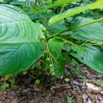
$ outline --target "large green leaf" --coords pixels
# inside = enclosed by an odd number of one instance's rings
[[[58,21],[63,19],[74,15],[82,12],[86,10],[93,9],[98,9],[103,8],[103,0],[97,0],[97,1],[91,4],[87,5],[83,6],[85,5],[82,6],[73,8],[68,10],[64,12],[54,16],[50,18],[49,23],[50,25],[53,24]]]
[[[99,49],[95,47],[91,46],[87,46],[89,47],[83,47],[85,50],[79,48],[75,48],[74,51],[77,53],[73,53],[71,54],[81,62],[85,64],[90,67],[90,68],[95,70],[96,71],[100,73],[103,73],[103,52]]]
[[[46,12],[36,12],[38,13],[34,13],[30,15],[30,18],[33,20],[37,20],[46,19],[51,17],[55,14],[54,13]]]
[[[48,42],[48,46],[51,53],[55,58],[58,58],[59,57],[63,47],[64,42],[59,38],[53,38],[55,39],[50,39]]]
[[[66,26],[63,25],[64,21],[63,20],[58,22],[57,22],[54,24],[48,27],[48,30],[55,33],[58,33],[63,31],[66,30]]]
[[[66,68],[65,65],[66,62],[68,58],[67,58],[66,59],[65,61],[65,55],[61,54],[57,60],[58,64],[54,62],[53,66],[54,64],[54,69],[55,75],[58,79],[59,78],[62,76],[63,76],[64,73]],[[68,57],[67,55],[66,58],[67,56]]]
[[[71,61],[70,56],[69,58],[68,54],[64,54],[66,53],[62,54],[64,53],[60,54],[59,58],[57,60],[58,64],[54,62],[53,64],[54,68],[55,75],[57,78],[61,78],[59,77],[63,76],[64,72],[65,74],[66,66],[65,65],[66,63]]]
[[[37,59],[39,59],[42,54],[44,50],[42,44],[39,39],[39,36],[42,35],[42,31],[41,30],[42,26],[39,25],[41,24],[34,24],[24,12],[18,8],[13,6],[7,5],[0,5],[0,11],[3,11],[1,12],[0,13],[0,75],[2,75],[14,73],[20,72],[20,71],[28,69]]]
[[[73,8],[66,11],[62,13],[56,15],[50,18],[49,23],[50,25],[55,23],[56,22],[68,17],[72,16],[86,10],[87,8],[83,6],[81,6],[79,7]]]
[[[59,78],[60,77],[64,74],[65,70],[65,64],[64,59],[61,53],[64,43],[61,38],[52,38],[54,39],[50,39],[48,42],[48,45],[50,52],[53,56],[57,62],[54,61],[53,65],[54,65],[55,76]]]
[[[96,2],[95,2],[90,5],[89,6],[90,9],[94,9],[99,8],[97,9],[103,8],[103,0],[96,0]]]
[[[71,36],[76,39],[81,40],[87,40],[92,42],[95,43],[103,44],[103,27],[101,23],[96,23],[92,24],[80,27],[76,29],[74,29]],[[80,24],[84,22],[85,22],[89,23],[87,22],[93,20],[89,18],[90,19],[81,17],[75,20],[80,21]]]

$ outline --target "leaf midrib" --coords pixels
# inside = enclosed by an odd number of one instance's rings
[[[4,65],[6,65],[9,61],[19,50],[23,45],[24,47],[24,44],[19,47],[18,48],[10,57],[7,61],[7,63],[6,61]]]

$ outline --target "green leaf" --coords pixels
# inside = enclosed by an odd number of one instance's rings
[[[83,27],[76,28],[75,27],[78,27],[79,24],[80,25],[87,23],[91,21],[93,21],[93,19],[91,18],[87,18],[79,16],[80,17],[76,17],[75,21],[74,19],[74,24],[77,25],[77,26],[75,26],[74,25],[74,29],[71,34],[71,38],[72,37],[75,39],[85,41],[89,39],[87,38],[86,38],[79,34],[82,34],[80,33],[79,30],[80,29]]]
[[[0,11],[3,11],[1,12],[0,13],[0,75],[10,74],[15,73],[28,69],[34,62],[40,58],[44,50],[44,49],[41,42],[40,42],[39,38],[42,34],[41,27],[40,29],[40,24],[34,24],[24,12],[20,9],[16,7],[8,5],[0,5]]]
[[[99,9],[103,8],[103,0],[96,0],[96,2],[95,2],[90,5],[89,4],[89,9]]]
[[[54,39],[50,39],[48,42],[48,46],[51,53],[55,58],[58,58],[60,56],[63,46],[64,42],[59,38],[53,38]]]
[[[100,73],[103,73],[103,52],[99,49],[95,47],[91,46],[87,46],[89,47],[83,47],[85,50],[79,48],[75,48],[74,51],[77,53],[72,53],[72,57],[73,56],[79,60],[81,62],[85,64],[91,68],[92,69]]]
[[[103,0],[99,0],[91,4],[87,5],[83,6],[85,5],[82,6],[73,8],[68,10],[64,12],[54,16],[50,18],[49,23],[50,25],[53,24],[58,21],[63,19],[74,15],[82,12],[86,10],[93,9],[91,10],[96,9],[98,9],[103,8]]]
[[[66,30],[66,26],[63,25],[64,21],[63,20],[58,22],[57,22],[54,24],[48,27],[48,30],[55,33],[58,33],[63,31]]]
[[[68,10],[62,13],[56,15],[50,18],[49,23],[50,25],[55,23],[56,22],[68,17],[72,16],[79,13],[84,11],[87,10],[87,6],[79,6],[81,7],[76,7]]]
[[[54,63],[54,69],[55,75],[57,78],[61,78],[59,77],[63,76],[64,73],[66,68],[65,65],[65,64],[68,59],[67,57],[69,56],[61,54],[57,60],[58,64],[56,63]]]
[[[46,12],[38,12],[40,13],[35,13],[34,15],[34,12],[31,16],[30,14],[30,17],[32,20],[37,20],[46,19],[51,17],[55,14],[54,13]]]
[[[79,28],[85,26],[96,23],[103,21],[103,18],[97,19],[96,20],[90,19],[92,20],[89,19],[89,21],[86,22],[86,19],[87,21],[88,19],[88,18],[84,18],[84,22],[85,22],[87,23],[85,23],[81,24],[72,28],[73,29]]]
[[[68,52],[72,51],[71,50],[71,46],[66,45],[63,47],[63,51],[64,50]]]
[[[79,40],[87,40],[93,43],[103,44],[103,27],[101,23],[93,23],[95,24],[90,24],[82,27],[76,28],[78,29],[74,29],[71,36],[76,39]],[[83,19],[84,21],[88,21],[87,20],[87,19],[84,18]],[[92,19],[88,19],[89,20],[90,20]]]

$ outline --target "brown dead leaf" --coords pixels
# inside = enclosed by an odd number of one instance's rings
[[[95,86],[95,85],[90,83],[86,83],[87,88],[90,90],[101,93],[102,95],[103,93],[102,88]]]

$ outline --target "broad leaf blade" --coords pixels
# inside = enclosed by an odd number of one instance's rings
[[[77,53],[73,53],[71,54],[81,62],[85,64],[90,67],[90,68],[95,70],[96,71],[100,73],[103,73],[103,52],[97,48],[95,47],[90,46],[88,47],[82,47],[86,50],[83,50],[79,48],[75,48],[75,50],[73,50]]]
[[[39,40],[39,36],[42,35],[42,30],[41,32],[40,24],[34,24],[24,12],[18,8],[13,6],[7,5],[0,5],[0,11],[3,11],[1,12],[0,13],[0,75],[10,74],[12,73],[16,73],[26,69],[36,61],[42,54],[44,49],[41,42]]]
[[[103,27],[101,23],[96,23],[88,25],[87,25],[73,30],[72,35],[71,36],[76,39],[79,40],[87,40],[93,43],[103,44]],[[82,19],[85,21],[89,20],[91,19],[81,18]],[[79,19],[78,20],[79,22]]]
[[[103,0],[99,0],[91,4],[87,5],[83,6],[85,5],[78,7],[76,7],[72,9],[70,9],[60,14],[54,16],[50,18],[49,23],[50,25],[53,24],[58,21],[63,19],[74,15],[82,12],[86,10],[93,9],[98,9],[103,8]]]
[[[68,17],[72,16],[81,12],[87,10],[87,5],[86,7],[82,6],[80,7],[78,7],[70,9],[62,13],[56,15],[50,18],[49,23],[50,25],[56,23],[56,22]]]
[[[59,77],[60,79],[61,75],[62,77],[65,72],[66,67],[65,64],[66,62],[70,61],[70,57],[66,54],[61,54],[57,60],[58,64],[56,63],[54,63],[54,69],[55,75],[58,79]]]
[[[57,62],[58,60],[58,64],[56,63],[54,63],[54,69],[55,75],[57,78],[61,78],[59,77],[63,76],[64,73],[66,68],[65,65],[65,61],[63,60],[63,56],[62,55],[58,58]]]
[[[48,30],[55,33],[58,33],[63,31],[66,30],[66,26],[63,25],[64,21],[63,20],[58,22],[57,22],[54,24],[48,27]]]
[[[42,33],[38,26],[40,24],[33,23],[25,13],[21,10],[20,9],[13,6],[7,5],[0,5],[0,11],[3,11],[1,12],[0,13],[0,43],[13,43],[11,42],[15,43],[13,42],[17,43],[32,42],[35,40],[38,40],[39,37]],[[37,30],[38,28],[38,32]]]
[[[53,38],[55,39],[50,39],[48,42],[48,46],[51,53],[55,58],[58,58],[60,56],[63,46],[64,42],[59,38]]]
[[[103,8],[103,0],[95,0],[97,1],[93,3],[88,7],[91,9],[96,9],[97,8],[98,9]]]
[[[43,49],[42,45],[38,42],[36,44],[36,42],[34,43],[23,44],[15,45],[0,45],[0,75],[10,74],[13,73],[17,73],[24,70],[28,69],[33,63],[41,57],[43,50]]]

